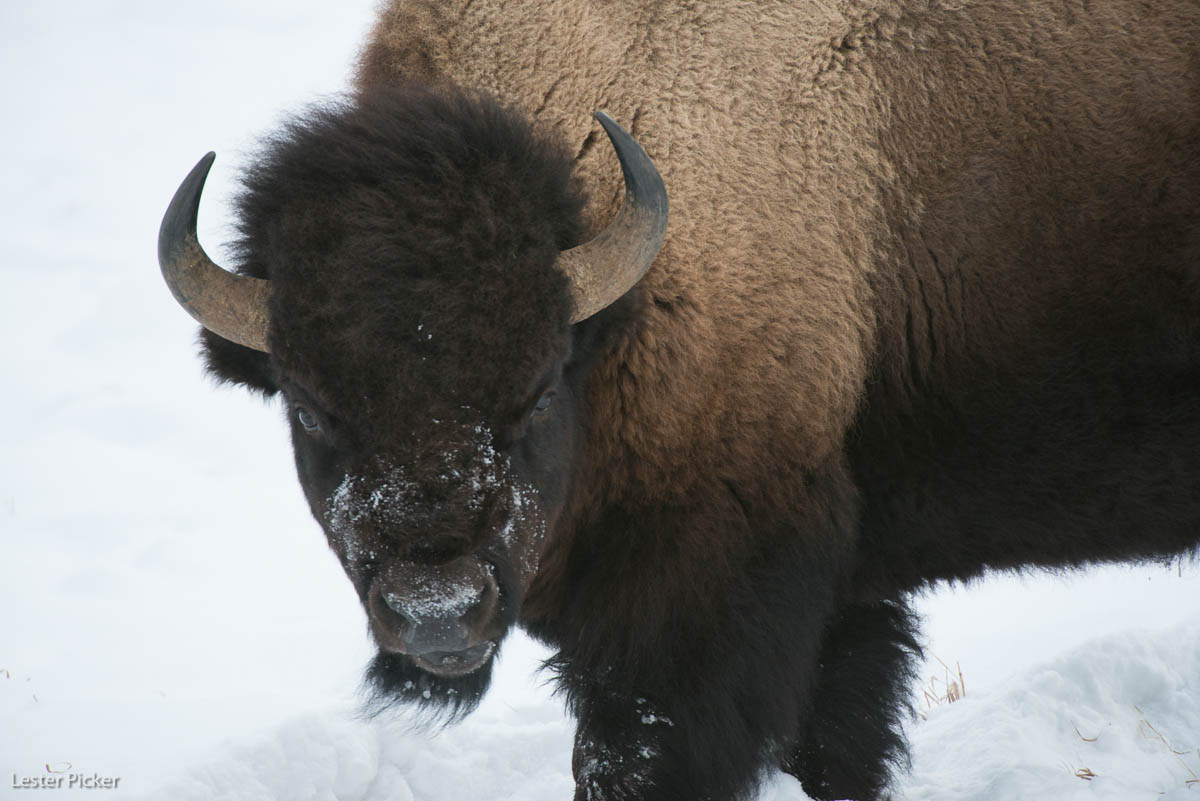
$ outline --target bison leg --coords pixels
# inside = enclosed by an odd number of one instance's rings
[[[767,708],[740,708],[737,698],[669,698],[661,702],[640,696],[619,698],[611,695],[602,702],[595,699],[576,705],[578,721],[572,764],[576,785],[574,801],[676,801],[680,799],[735,801],[749,797],[763,771],[778,760],[764,731],[754,730],[770,712]],[[746,696],[740,700],[753,705],[755,700],[767,700],[764,693],[757,699]]]
[[[783,769],[800,780],[806,792],[815,799],[854,799],[858,801],[874,801],[881,798],[892,771],[907,765],[907,754],[900,726],[915,675],[915,658],[919,655],[914,618],[902,603],[885,602],[877,604],[851,607],[840,611],[825,636],[821,657],[821,666],[810,710],[805,717],[803,735],[795,752],[784,762]]]
[[[844,484],[815,482],[810,514],[784,528],[755,530],[753,511],[731,495],[724,506],[718,493],[697,508],[609,513],[594,551],[579,550],[566,607],[536,631],[561,649],[552,664],[578,725],[573,763],[577,801],[678,801],[682,799],[729,801],[748,798],[761,775],[779,764],[790,743],[797,742],[816,679],[823,636],[834,613],[838,582],[847,575],[853,524],[853,494]]]

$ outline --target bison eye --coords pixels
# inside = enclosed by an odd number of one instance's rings
[[[297,419],[307,432],[313,433],[319,430],[319,424],[316,418],[308,408],[301,406],[297,406],[296,411]]]
[[[554,396],[554,392],[547,392],[540,397],[534,407],[534,414],[543,414],[548,410],[552,402]]]

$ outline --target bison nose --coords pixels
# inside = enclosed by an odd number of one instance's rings
[[[367,604],[370,619],[377,642],[385,649],[436,661],[444,656],[467,652],[494,636],[499,614],[499,589],[490,567],[471,555],[441,565],[401,561],[387,565],[374,580]]]
[[[465,611],[460,614],[453,608],[447,610],[447,614],[438,616],[426,616],[414,611],[408,604],[408,599],[396,593],[387,592],[383,595],[385,603],[405,620],[408,624],[401,636],[404,652],[414,656],[439,652],[451,652],[464,650],[468,647],[470,634],[464,620]]]

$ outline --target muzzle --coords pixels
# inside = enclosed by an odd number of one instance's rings
[[[443,564],[436,565],[399,561],[385,566],[372,581],[367,598],[367,610],[374,638],[383,650],[410,656],[420,668],[442,675],[463,675],[480,667],[491,655],[504,628],[500,613],[500,596],[494,568],[473,556],[463,556]]]

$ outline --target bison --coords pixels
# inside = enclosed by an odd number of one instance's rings
[[[367,672],[376,707],[407,701],[456,718],[479,702],[505,632],[517,625],[555,650],[549,665],[578,723],[573,762],[577,801],[746,798],[765,769],[787,770],[816,798],[880,799],[906,756],[900,729],[919,643],[907,596],[937,581],[967,581],[988,571],[1167,558],[1200,545],[1200,5],[1190,0],[813,0],[806,2],[551,0],[396,0],[385,7],[360,59],[352,94],[299,115],[266,143],[243,180],[234,273],[212,264],[194,236],[208,156],[184,182],[162,222],[159,263],[178,300],[203,324],[203,351],[212,375],[284,401],[303,492],[361,600],[379,650]]]

